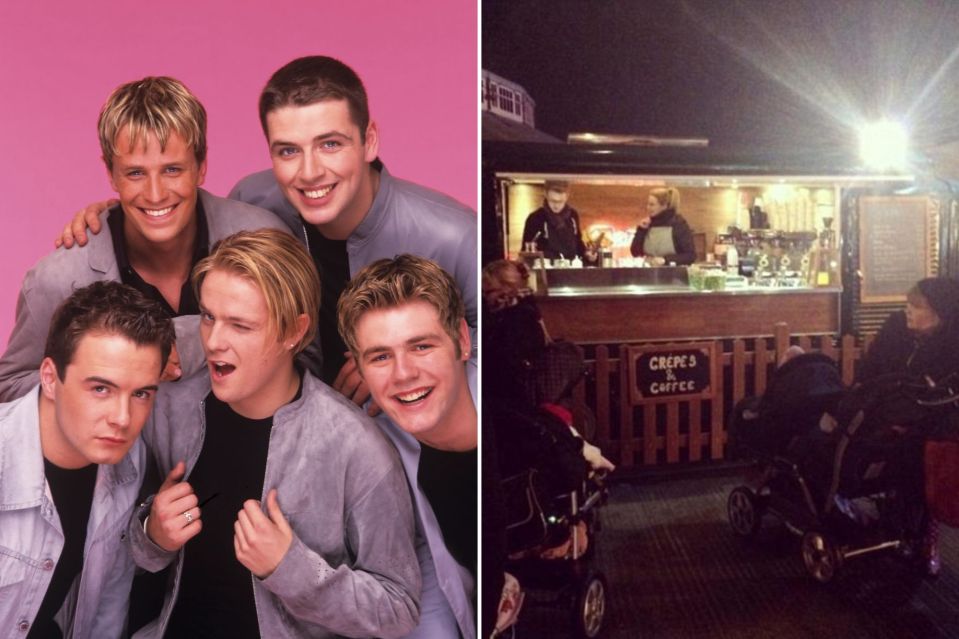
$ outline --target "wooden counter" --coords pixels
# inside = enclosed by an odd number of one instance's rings
[[[791,334],[834,334],[839,332],[841,290],[837,288],[819,289],[749,289],[718,291],[697,291],[675,287],[650,287],[646,290],[611,289],[607,291],[592,289],[588,292],[569,292],[555,291],[548,295],[537,296],[537,302],[550,335],[578,343],[594,343],[613,344],[623,342],[771,336],[775,322],[787,322]]]

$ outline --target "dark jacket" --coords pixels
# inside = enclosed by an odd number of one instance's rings
[[[524,247],[529,242],[535,242],[536,250],[542,251],[547,259],[558,259],[561,255],[569,260],[576,256],[583,258],[585,254],[585,247],[582,237],[582,230],[578,212],[571,207],[567,206],[559,213],[554,213],[544,206],[531,213],[527,218],[525,223],[522,242]],[[560,228],[556,223],[564,215],[567,219],[567,223]]]
[[[673,209],[668,209],[651,218],[650,228],[668,226],[672,227],[672,237],[676,253],[668,255],[656,256],[665,258],[667,263],[673,262],[678,265],[685,265],[693,263],[696,258],[692,230],[684,218]],[[649,230],[637,226],[636,232],[630,248],[631,254],[635,257],[645,255],[644,244]]]
[[[861,382],[867,381],[877,376],[890,373],[902,373],[919,377],[927,375],[935,381],[941,380],[951,373],[959,371],[959,341],[945,325],[931,336],[917,336],[908,329],[905,312],[899,311],[889,316],[863,359],[857,380]]]

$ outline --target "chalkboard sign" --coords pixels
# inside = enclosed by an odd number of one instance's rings
[[[860,294],[861,303],[905,301],[907,291],[919,280],[933,274],[932,263],[933,243],[931,233],[933,226],[930,213],[931,201],[924,197],[862,197],[859,201],[859,268],[862,274]]]
[[[677,398],[696,399],[711,399],[715,385],[712,378],[715,355],[715,344],[710,342],[670,345],[629,347],[629,358],[631,373],[631,399],[634,404]]]

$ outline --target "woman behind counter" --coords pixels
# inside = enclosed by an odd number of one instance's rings
[[[674,263],[678,265],[687,265],[695,262],[695,251],[692,230],[686,221],[678,212],[680,197],[679,191],[675,188],[656,188],[651,191],[646,206],[647,216],[640,220],[630,250],[634,257],[644,256],[658,258],[653,263],[665,264]]]

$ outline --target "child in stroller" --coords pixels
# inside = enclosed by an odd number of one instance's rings
[[[605,503],[607,492],[604,482],[605,466],[589,462],[584,455],[584,446],[589,446],[552,410],[544,408],[534,412],[523,412],[499,407],[495,409],[493,420],[500,451],[499,459],[504,478],[501,484],[507,517],[506,536],[509,555],[506,571],[517,577],[524,588],[553,593],[553,597],[541,601],[545,603],[565,602],[572,613],[571,620],[577,636],[590,638],[598,636],[602,628],[606,610],[606,581],[602,573],[590,569],[589,562],[599,529],[598,509]]]
[[[927,432],[944,418],[939,404],[952,406],[957,399],[948,386],[909,378],[901,374],[880,375],[850,390],[844,388],[834,362],[824,355],[811,353],[795,357],[776,371],[764,396],[743,400],[734,410],[729,432],[735,454],[756,461],[754,481],[733,489],[726,505],[733,532],[747,539],[757,534],[765,512],[779,517],[790,531],[802,536],[802,557],[808,573],[820,582],[830,582],[846,559],[886,549],[899,549],[904,557],[916,557],[926,515],[922,495],[922,443]]]

